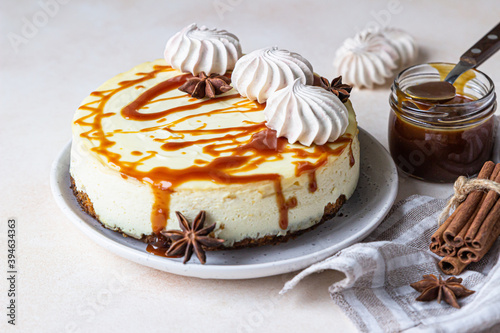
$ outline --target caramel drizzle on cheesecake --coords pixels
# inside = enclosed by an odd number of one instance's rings
[[[130,121],[149,121],[156,120],[157,126],[144,128],[138,132],[149,132],[162,129],[176,136],[168,139],[152,138],[161,143],[162,151],[177,151],[193,145],[202,145],[204,154],[210,155],[213,159],[209,161],[195,159],[194,165],[181,169],[175,169],[162,166],[143,172],[139,168],[142,162],[155,156],[159,152],[149,151],[131,151],[132,156],[142,156],[135,162],[123,160],[121,155],[109,149],[116,143],[111,140],[113,133],[105,133],[101,121],[117,113],[105,112],[106,103],[119,92],[131,87],[144,89],[143,83],[156,77],[159,73],[173,71],[172,67],[155,65],[151,72],[139,73],[137,79],[119,82],[115,89],[100,91],[96,91],[91,94],[97,100],[84,104],[79,108],[90,113],[74,121],[78,125],[90,128],[80,135],[96,144],[91,150],[102,156],[125,177],[131,177],[151,185],[155,199],[151,215],[152,230],[157,234],[166,227],[169,213],[171,195],[179,185],[191,181],[209,181],[220,184],[244,184],[269,181],[273,182],[279,214],[279,227],[285,231],[288,226],[288,210],[297,206],[298,202],[294,197],[286,199],[283,193],[280,174],[274,173],[241,174],[258,168],[263,162],[283,159],[283,154],[288,153],[304,161],[294,161],[296,177],[306,173],[309,178],[308,191],[313,192],[317,191],[316,170],[328,162],[328,156],[339,156],[347,146],[351,149],[352,137],[346,133],[335,142],[341,145],[333,150],[328,144],[320,146],[314,145],[310,148],[297,145],[290,145],[285,138],[278,138],[275,131],[267,128],[264,122],[256,123],[244,121],[241,126],[224,128],[207,129],[205,124],[195,129],[175,129],[176,125],[201,115],[228,114],[236,112],[260,112],[266,106],[250,100],[242,100],[239,94],[226,94],[213,99],[197,100],[185,96],[163,97],[167,93],[176,89],[192,76],[188,74],[178,75],[161,82],[143,92],[133,101],[120,110],[121,116]],[[145,113],[140,111],[155,103],[181,98],[188,98],[188,103],[157,112]],[[182,112],[195,110],[206,105],[217,103],[222,101],[231,102],[230,106],[201,113],[191,113],[169,123],[169,116]],[[175,142],[175,138],[203,136],[208,134],[214,137]],[[116,133],[137,133],[117,129]],[[312,158],[315,162],[305,161]]]

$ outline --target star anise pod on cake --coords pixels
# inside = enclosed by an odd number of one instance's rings
[[[352,89],[352,86],[345,84],[342,83],[342,76],[339,76],[331,81],[331,84],[326,78],[322,77],[321,76],[320,81],[321,87],[322,87],[329,91],[330,91],[336,95],[343,103],[347,101],[350,96],[350,93]]]
[[[201,211],[195,218],[191,225],[184,215],[177,211],[175,212],[182,230],[166,230],[161,233],[172,241],[170,247],[166,253],[167,256],[184,256],[184,264],[189,261],[194,251],[202,264],[205,264],[206,258],[204,246],[207,247],[212,248],[221,246],[224,240],[215,238],[208,236],[215,228],[216,224],[215,223],[208,227],[204,227],[206,215],[205,211]]]
[[[423,280],[410,284],[410,286],[422,294],[415,300],[425,302],[437,299],[438,303],[440,303],[442,299],[447,303],[456,308],[460,308],[456,298],[466,297],[474,293],[476,291],[469,290],[462,285],[461,286],[462,278],[451,277],[444,281],[440,275],[439,279],[434,275],[430,275],[424,275]]]
[[[206,75],[204,71],[195,76],[190,78],[181,86],[178,89],[189,94],[194,98],[200,99],[206,97],[213,98],[217,95],[224,93],[232,89],[231,80],[227,77],[223,75],[215,74]]]

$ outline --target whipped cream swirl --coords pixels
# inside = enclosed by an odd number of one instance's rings
[[[292,84],[276,92],[268,98],[264,113],[266,121],[266,126],[276,131],[278,137],[283,136],[287,138],[289,143],[299,142],[305,146],[309,146],[313,143],[320,145],[337,140],[346,130],[349,122],[347,109],[337,96],[321,87],[304,85],[298,77]]]
[[[239,59],[232,73],[232,84],[242,96],[246,97],[251,100],[256,100],[260,103],[264,103],[274,92],[293,83],[298,78],[302,84],[312,84],[314,80],[314,75],[312,65],[304,58],[300,55],[296,53],[274,47],[270,47],[254,51],[246,55]]]
[[[383,84],[389,78],[393,77],[393,72],[397,69],[399,60],[399,54],[389,40],[379,33],[366,30],[359,33],[352,38],[348,38],[344,43],[337,51],[334,63],[337,68],[338,75],[342,75],[344,82],[353,84],[359,87],[366,87],[371,88],[377,84]]]
[[[204,26],[198,27],[194,22],[171,37],[167,42],[164,54],[165,59],[168,65],[183,72],[189,72],[194,75],[204,72],[208,75],[214,73],[223,75],[229,70],[233,69],[237,61],[242,56],[241,46],[238,38],[225,30],[209,29]]]

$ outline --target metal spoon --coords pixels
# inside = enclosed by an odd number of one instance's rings
[[[456,90],[453,84],[457,79],[461,75],[468,70],[475,68],[481,64],[500,49],[500,23],[499,23],[462,55],[459,62],[449,73],[443,81],[435,81],[427,82],[409,87],[405,93],[414,99],[432,102],[445,102],[454,98],[456,94]]]

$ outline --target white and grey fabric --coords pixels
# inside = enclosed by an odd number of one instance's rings
[[[332,298],[361,332],[476,332],[489,329],[500,322],[500,275],[499,260],[500,244],[498,240],[490,251],[480,262],[471,264],[460,276],[465,287],[477,291],[472,296],[458,300],[462,308],[456,309],[445,303],[414,301],[419,294],[409,284],[421,280],[424,274],[433,274],[437,276],[441,273],[437,265],[440,258],[429,250],[430,237],[437,227],[437,218],[447,200],[423,196],[412,196],[396,204],[386,218],[372,234],[362,242],[351,246],[322,261],[311,266],[286,283],[281,294],[293,289],[305,276],[326,270],[336,270],[344,273],[346,277],[328,287]]]
[[[500,116],[496,116],[497,128],[496,139],[493,156],[492,158],[494,162],[499,163],[500,163]]]

